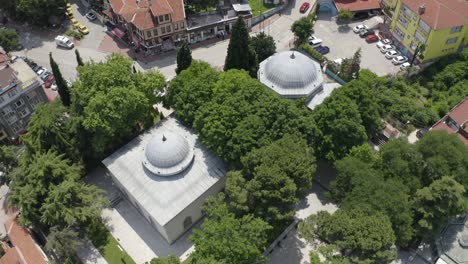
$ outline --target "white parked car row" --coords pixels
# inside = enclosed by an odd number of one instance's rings
[[[380,49],[381,53],[385,54],[386,58],[391,60],[394,65],[401,65],[400,67],[403,69],[408,67],[411,65],[407,62],[408,60],[407,56],[402,56],[400,52],[398,51],[394,45],[391,45],[391,40],[387,39],[383,39],[377,43],[376,46]]]

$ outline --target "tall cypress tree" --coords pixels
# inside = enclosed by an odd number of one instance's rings
[[[185,41],[179,49],[177,53],[177,66],[176,71],[175,69],[177,75],[182,71],[188,68],[191,64],[192,60],[191,51],[189,45]]]
[[[49,55],[51,68],[54,75],[55,76],[55,80],[62,103],[65,107],[71,106],[70,105],[70,92],[68,87],[60,71],[59,67],[52,57],[52,53],[50,51]]]
[[[256,77],[256,70],[254,70],[258,68],[258,62],[255,51],[249,47],[249,36],[247,28],[245,23],[241,16],[239,17],[233,26],[232,31],[230,42],[228,48],[227,56],[225,61],[224,70],[226,71],[230,69],[243,69],[249,72],[252,77]]]
[[[77,59],[78,66],[83,66],[84,64],[83,60],[82,59],[78,50],[79,49],[75,49],[76,61]]]

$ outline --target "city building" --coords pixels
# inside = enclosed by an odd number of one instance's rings
[[[323,77],[320,65],[309,57],[299,52],[289,51],[276,53],[260,63],[258,74],[258,79],[266,86],[280,95],[285,98],[292,99],[306,98],[306,102],[310,100],[316,93],[323,89]]]
[[[395,44],[402,53],[412,59],[415,52],[418,47],[424,44],[425,48],[420,54],[420,58],[416,58],[416,62],[426,63],[447,55],[456,53],[460,51],[468,45],[468,1],[462,0],[398,0],[395,9],[390,29]]]
[[[0,264],[44,264],[48,263],[48,258],[32,237],[28,230],[24,228],[17,222],[16,217],[12,219],[8,220],[5,226],[6,231],[7,235],[3,240],[2,246],[5,252],[5,253],[0,259]]]
[[[463,215],[449,222],[442,231],[439,236],[436,240],[436,245],[438,256],[436,264],[464,264],[468,263],[468,215]]]
[[[112,154],[103,161],[111,175],[116,185],[141,214],[161,235],[168,243],[172,244],[202,217],[201,207],[206,198],[217,193],[225,187],[225,175],[227,168],[223,161],[205,148],[192,130],[184,126],[174,118],[169,116]]]
[[[432,130],[444,130],[451,134],[455,134],[463,141],[465,145],[468,145],[468,96],[463,101],[456,105],[449,113],[431,127]]]
[[[21,133],[27,131],[28,122],[37,104],[49,102],[43,89],[41,80],[24,61],[20,59],[16,60],[0,67],[0,141],[7,142],[15,141]]]
[[[112,31],[114,35],[127,41],[137,47],[147,50],[151,49],[161,51],[174,49],[176,43],[186,38],[186,26],[184,5],[183,0],[107,0],[106,6],[110,8],[103,12],[116,26]]]
[[[380,0],[381,6],[383,9],[387,7],[391,9],[395,9],[397,4],[400,1],[398,0]]]

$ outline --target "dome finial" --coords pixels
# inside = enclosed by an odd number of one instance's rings
[[[291,59],[295,59],[294,51],[293,51],[290,57]]]
[[[164,134],[163,133],[162,140],[163,142],[167,140]]]

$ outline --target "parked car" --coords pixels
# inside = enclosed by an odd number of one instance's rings
[[[322,45],[315,47],[314,49],[320,53],[324,55],[325,54],[329,53],[330,52],[330,48],[327,46],[320,46]]]
[[[404,56],[398,56],[392,59],[392,63],[395,65],[398,65],[408,61],[408,58]]]
[[[40,68],[41,70],[41,66],[40,66],[36,64],[35,66],[31,67],[34,72],[37,72]]]
[[[381,47],[380,50],[382,53],[386,53],[386,52],[391,50],[395,50],[395,46],[391,45],[385,45]]]
[[[336,65],[340,66],[343,62],[345,58],[339,58],[337,59],[336,59],[333,61]]]
[[[71,49],[74,47],[74,43],[68,38],[60,35],[56,37],[55,40],[56,45],[59,46]]]
[[[66,79],[65,81],[68,88],[71,88],[72,86],[72,82],[70,80]]]
[[[365,29],[361,31],[360,30],[359,35],[362,38],[368,37],[367,36],[372,34],[376,35],[375,34],[374,30],[371,30]]]
[[[96,18],[95,14],[91,12],[87,12],[89,13],[86,13],[85,17],[91,21],[95,20]]]
[[[380,49],[385,45],[389,45],[391,44],[391,40],[387,39],[383,39],[377,43],[376,46]]]
[[[78,31],[83,34],[85,35],[90,33],[89,32],[89,31],[86,26],[79,24],[78,27]]]
[[[76,19],[72,18],[70,20],[71,25],[75,28],[79,28],[78,27],[80,24]]]
[[[36,72],[36,74],[40,76],[41,75],[48,70],[42,67],[39,67]]]
[[[353,20],[358,20],[365,19],[369,17],[369,13],[365,12],[358,12],[360,13],[355,13],[353,17]]]
[[[38,76],[44,81],[46,81],[48,78],[52,73],[45,71],[47,72],[45,72]]]
[[[366,42],[371,43],[377,42],[379,41],[379,37],[377,35],[373,34],[369,35],[366,38]]]
[[[310,3],[306,2],[305,2],[301,5],[300,10],[301,11],[299,12],[304,13],[309,9],[310,5]]]
[[[419,130],[418,130],[416,134],[416,137],[419,138],[423,137],[429,130],[429,128],[423,128]]]
[[[401,70],[404,70],[410,67],[411,64],[409,62],[405,62],[401,64],[400,67]]]
[[[359,25],[358,25],[353,28],[353,32],[355,33],[359,33],[360,31],[364,29],[368,29],[369,28],[365,25],[361,25],[363,24]]]
[[[309,44],[313,47],[316,47],[321,45],[323,41],[320,39],[313,35],[308,38],[308,40]]]
[[[395,57],[400,56],[400,53],[398,51],[394,50],[389,50],[389,52],[388,50],[386,54],[385,52],[385,56],[387,59],[391,59]]]

